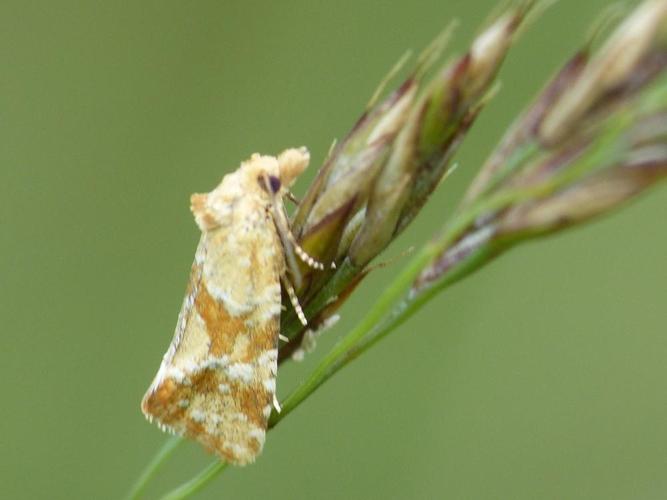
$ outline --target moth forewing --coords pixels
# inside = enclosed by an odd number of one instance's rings
[[[209,193],[193,195],[191,209],[202,234],[193,265],[190,280],[174,336],[155,378],[142,401],[142,412],[163,429],[195,439],[227,462],[242,465],[253,461],[263,447],[268,420],[275,397],[281,302],[281,280],[286,278],[285,245],[278,231],[285,221],[275,221],[276,204],[284,190],[267,189],[266,179],[276,179],[287,189],[307,165],[309,158],[306,148],[286,150],[278,157],[254,155],[234,172],[225,176],[219,186]]]

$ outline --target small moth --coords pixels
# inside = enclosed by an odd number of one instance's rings
[[[310,265],[321,268],[321,264],[308,257],[296,243],[289,229],[282,201],[290,186],[309,163],[309,152],[304,148],[286,150],[277,157],[253,155],[209,193],[191,195],[191,210],[202,233],[196,252],[188,286],[173,338],[155,378],[141,402],[142,411],[150,421],[155,420],[161,429],[195,439],[228,463],[240,465],[251,463],[262,450],[269,416],[274,405],[279,411],[276,396],[276,383],[282,282],[303,324],[305,320],[288,277],[288,267],[294,280],[299,279],[295,265],[294,252]]]

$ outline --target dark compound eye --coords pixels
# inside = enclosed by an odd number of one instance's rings
[[[281,182],[279,178],[274,176],[269,176],[269,181],[270,187],[273,193],[277,193],[280,190],[281,186]]]

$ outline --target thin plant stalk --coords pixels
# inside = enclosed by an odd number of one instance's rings
[[[143,495],[146,488],[155,475],[162,466],[171,456],[175,451],[183,440],[178,436],[172,436],[165,441],[160,449],[146,466],[130,490],[126,497],[127,500],[139,500]]]
[[[181,500],[189,497],[200,490],[227,467],[227,463],[216,460],[209,465],[196,476],[169,492],[160,499],[162,500]]]
[[[273,427],[341,368],[411,316],[437,293],[427,293],[418,300],[412,301],[406,298],[415,280],[432,261],[461,236],[467,227],[482,214],[496,211],[517,201],[534,195],[534,190],[517,190],[513,192],[507,192],[478,204],[463,212],[455,219],[441,237],[426,244],[380,296],[368,312],[357,325],[337,343],[334,347],[320,362],[305,381],[282,402],[282,410],[280,414],[274,413],[269,423],[269,427]],[[442,285],[437,288],[438,293],[458,280],[448,279],[446,286]],[[363,342],[370,334],[376,339],[371,343]],[[479,267],[487,261],[478,259],[474,263]],[[462,277],[470,273],[471,269],[467,267]],[[391,315],[387,323],[382,321]],[[372,335],[377,328],[379,333]]]

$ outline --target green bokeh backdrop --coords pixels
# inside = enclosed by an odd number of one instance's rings
[[[453,17],[462,21],[452,48],[461,51],[494,6],[496,0],[337,1],[34,1],[3,0],[0,4],[0,307],[1,341],[0,498],[119,498],[165,439],[164,435],[144,421],[137,406],[172,336],[198,234],[187,207],[189,193],[208,189],[253,151],[274,153],[288,146],[309,145],[314,166],[295,190],[301,194],[333,139],[347,132],[381,77],[406,48],[421,48]],[[255,466],[227,471],[197,498],[275,499],[418,498],[532,499],[657,499],[667,497],[667,267],[666,198],[663,186],[621,212],[586,227],[518,248],[441,296],[387,340],[335,377],[269,435],[265,452]],[[477,168],[518,110],[584,36],[606,0],[562,0],[526,32],[502,71],[502,91],[478,121],[458,157],[460,167],[389,254],[419,243],[442,224]],[[309,360],[281,369],[278,393],[283,396],[306,374],[317,357],[358,318],[402,261],[373,274],[343,311],[344,317]],[[150,490],[152,495],[187,478],[212,460],[198,446],[184,445]]]

